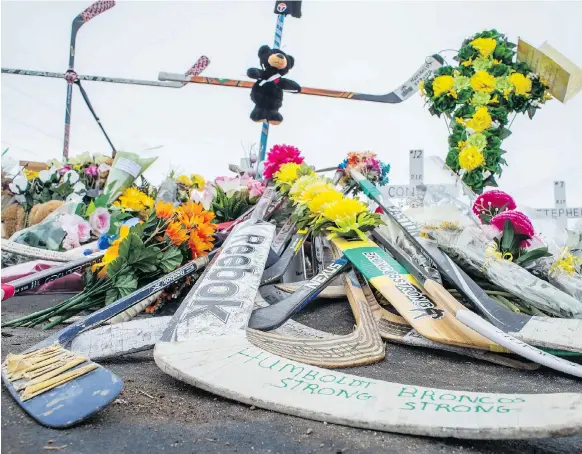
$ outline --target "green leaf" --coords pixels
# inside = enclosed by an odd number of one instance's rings
[[[127,267],[127,261],[125,258],[119,257],[117,258],[107,265],[107,277],[112,278],[123,273],[124,269],[128,268]]]
[[[87,217],[91,215],[96,209],[96,206],[94,202],[95,201],[91,201],[91,202],[88,206],[86,210],[85,214]]]
[[[166,272],[170,272],[174,270],[182,264],[184,258],[182,253],[179,249],[171,247],[163,253],[160,261],[159,266],[162,270]]]
[[[512,223],[507,219],[504,224],[503,235],[501,241],[501,247],[502,251],[511,250],[513,245],[514,239],[514,231]]]
[[[133,264],[133,268],[144,273],[152,273],[156,271],[158,264],[162,258],[162,253],[159,248],[155,247],[149,247],[142,250],[138,260]]]
[[[122,275],[115,280],[115,285],[114,285],[121,297],[123,297],[131,293],[137,289],[138,285],[138,281],[134,274],[130,272]]]
[[[105,304],[106,306],[111,304],[118,300],[121,296],[119,292],[116,287],[115,287],[108,289],[105,295]]]
[[[104,194],[102,194],[95,199],[94,202],[96,208],[103,207],[107,208],[108,204],[108,196]]]
[[[503,140],[510,136],[511,135],[511,131],[510,130],[506,128],[502,128],[499,135],[499,139]]]
[[[126,259],[129,265],[133,265],[138,262],[143,250],[145,249],[144,243],[139,236],[132,232],[122,241],[119,247],[119,257]]]
[[[517,264],[524,267],[527,263],[532,262],[540,258],[545,257],[553,255],[549,253],[547,247],[537,248],[538,249],[531,250],[519,256],[515,262]]]

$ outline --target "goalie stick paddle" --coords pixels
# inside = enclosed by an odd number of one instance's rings
[[[456,289],[484,313],[486,318],[493,324],[509,334],[516,334],[524,341],[530,341],[535,345],[548,348],[578,352],[582,351],[582,333],[580,320],[556,319],[555,329],[550,328],[550,319],[541,321],[542,317],[518,317],[498,305],[458,266],[443,252],[436,245],[425,241],[419,236],[420,230],[418,226],[404,215],[401,210],[388,200],[384,200],[379,190],[358,172],[350,170],[351,177],[356,180],[363,192],[380,206],[388,217],[401,228],[406,238],[417,247],[419,252],[437,268]],[[531,322],[530,328],[525,326]]]
[[[17,279],[10,282],[1,284],[1,301],[4,301],[18,294],[41,286],[47,283],[68,275],[79,272],[95,263],[100,261],[105,253],[101,252],[90,256],[84,257],[74,261],[64,263],[64,264]]]
[[[537,346],[574,352],[582,352],[582,320],[576,319],[565,319],[537,316],[531,316],[521,313],[515,313],[506,308],[499,305],[488,296],[480,287],[471,285],[468,281],[463,293],[467,293],[467,297],[474,305],[481,315],[498,328],[523,341]],[[476,197],[472,190],[438,157],[431,157],[432,161],[438,164],[459,184],[466,195],[473,201]],[[456,264],[445,254],[445,258],[454,272]],[[470,207],[468,212],[472,214]],[[470,297],[472,292],[474,296]]]
[[[18,355],[9,354],[2,366],[2,381],[18,405],[36,421],[45,426],[53,428],[65,428],[77,424],[110,404],[121,392],[123,382],[112,372],[93,362],[64,348],[82,331],[107,320],[174,282],[199,270],[207,265],[215,250],[206,257],[199,258],[193,261],[80,320]],[[45,374],[38,375],[39,371]]]
[[[437,54],[425,58],[427,59],[420,69],[402,85],[394,91],[383,95],[377,95],[371,94],[302,87],[298,94],[364,101],[393,104],[402,102],[412,96],[417,90],[419,83],[428,77],[443,65],[443,59]],[[201,77],[186,77],[180,74],[160,72],[158,79],[164,81],[169,81],[215,85],[229,87],[234,87],[250,89],[254,85],[253,81],[234,80],[217,78]]]
[[[324,369],[272,354],[251,344],[245,329],[253,308],[264,264],[274,232],[273,225],[244,223],[239,226],[227,240],[223,252],[208,268],[187,296],[154,349],[154,361],[165,373],[196,387],[220,396],[250,405],[311,419],[369,429],[420,435],[477,439],[529,438],[576,434],[582,430],[582,393],[548,394],[503,394],[433,389],[388,382]],[[449,411],[436,413],[437,403],[424,405],[422,396],[446,396]]]

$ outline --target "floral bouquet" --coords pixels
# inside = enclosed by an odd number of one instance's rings
[[[388,174],[390,170],[390,165],[384,163],[377,158],[375,153],[369,152],[349,152],[347,158],[339,164],[339,168],[344,169],[345,175],[340,181],[340,185],[345,186],[351,182],[351,178],[348,173],[350,169],[356,170],[366,177],[372,184],[379,186],[383,186],[389,183]],[[359,191],[357,187],[355,191]]]
[[[3,326],[34,326],[52,319],[44,328],[51,328],[83,310],[94,308],[109,304],[131,293],[144,284],[174,270],[187,261],[206,255],[213,247],[215,227],[211,222],[214,218],[214,213],[204,210],[202,205],[190,201],[175,208],[172,203],[159,201],[144,220],[130,226],[126,224],[122,225],[118,236],[107,249],[101,263],[96,264],[84,274],[85,289],[79,294],[55,306],[7,323]]]
[[[176,177],[174,172],[170,172],[170,177],[176,184],[176,197],[179,203],[183,203],[191,199],[191,195],[192,191],[202,191],[205,189],[206,183],[205,179],[201,175],[195,174],[189,175],[182,174]]]
[[[232,177],[217,177],[211,184],[210,182],[204,192],[200,197],[199,193],[194,194],[194,200],[200,200],[205,206],[209,206],[216,216],[216,220],[220,223],[232,221],[240,216],[259,200],[264,191],[265,187],[263,183],[247,175]]]
[[[495,30],[481,32],[464,41],[455,59],[459,62],[459,67],[445,66],[438,69],[435,76],[424,81],[420,86],[421,93],[426,99],[431,114],[439,117],[442,113],[451,120],[448,154],[446,160],[447,165],[461,177],[463,181],[477,193],[482,193],[484,186],[497,186],[495,175],[500,176],[506,162],[502,155],[506,152],[501,149],[501,142],[511,134],[508,126],[508,115],[527,112],[530,119],[546,100],[551,98],[548,85],[532,72],[527,63],[514,61],[516,45],[508,41],[506,37]]]
[[[265,180],[268,180],[273,178],[275,174],[283,164],[290,163],[301,164],[304,160],[299,149],[293,146],[287,145],[274,145],[269,152],[264,163],[262,175]]]
[[[523,266],[530,266],[538,260],[549,255],[547,247],[535,247],[535,243],[540,243],[540,239],[536,235],[530,220],[522,212],[507,209],[510,204],[508,197],[495,194],[489,201],[484,193],[482,199],[475,202],[475,209],[482,220],[490,217],[487,225],[462,227],[450,223],[438,225],[428,225],[423,228],[423,236],[433,240],[456,261],[477,276],[487,279],[506,290],[535,313],[567,318],[582,318],[582,302],[533,275]],[[482,207],[486,207],[487,213],[483,213]]]
[[[149,167],[157,158],[142,158],[138,155],[134,153],[122,152],[117,152],[113,162],[103,191],[108,197],[110,203],[117,199],[122,194],[124,190],[132,186],[135,180],[146,171]]]

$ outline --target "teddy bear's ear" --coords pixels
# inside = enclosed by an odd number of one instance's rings
[[[286,57],[287,61],[287,65],[286,69],[287,71],[294,67],[294,57],[291,57],[293,56],[287,54]]]
[[[267,59],[271,52],[271,48],[267,45],[264,45],[259,48],[258,55],[261,61]]]

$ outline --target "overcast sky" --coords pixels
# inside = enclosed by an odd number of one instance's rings
[[[463,38],[487,28],[497,28],[516,42],[519,36],[537,47],[546,41],[582,67],[582,2],[365,2],[320,2],[305,0],[302,19],[287,18],[283,34],[283,49],[295,57],[296,65],[287,76],[304,86],[381,94],[394,90],[419,68],[426,56],[444,49],[458,49]],[[272,45],[276,19],[273,13],[274,2],[118,1],[117,6],[84,25],[78,34],[75,70],[80,74],[99,75],[156,80],[159,71],[183,72],[204,54],[212,60],[204,75],[225,78],[244,78],[248,67],[258,66],[257,49],[263,44]],[[247,118],[252,108],[248,90],[195,85],[174,89],[85,82],[84,86],[116,148],[133,152],[163,144],[158,161],[147,174],[155,182],[172,170],[201,173],[208,178],[228,174],[227,163],[238,163],[243,151],[259,141],[260,127]],[[279,126],[272,127],[268,144],[289,143],[300,147],[310,164],[320,167],[338,164],[348,151],[372,150],[392,165],[392,183],[408,183],[408,149],[424,149],[427,155],[446,156],[447,130],[443,121],[429,115],[418,94],[398,106],[287,94],[281,111],[286,120]],[[555,100],[547,104],[531,122],[525,115],[515,119],[512,136],[503,143],[509,165],[501,177],[501,186],[527,205],[542,207],[553,205],[553,179],[566,179],[568,205],[582,207],[582,93],[565,105]],[[63,80],[2,74],[2,149],[9,147],[15,159],[45,160],[61,156],[66,86]],[[1,4],[1,67],[63,72],[67,69],[71,21],[92,2],[19,1]],[[86,151],[109,153],[109,147],[76,89],[73,97],[71,155]]]

